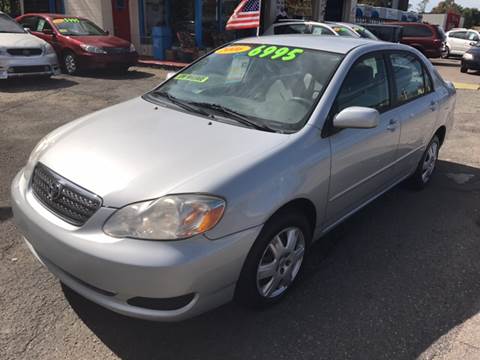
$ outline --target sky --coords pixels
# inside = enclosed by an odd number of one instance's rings
[[[455,2],[459,5],[464,6],[462,7],[479,8],[480,10],[480,0],[456,0]],[[426,10],[427,12],[429,11],[441,1],[439,0],[431,0]],[[410,0],[409,4],[413,4],[412,5],[411,9],[416,12],[417,6],[420,2],[420,0]]]

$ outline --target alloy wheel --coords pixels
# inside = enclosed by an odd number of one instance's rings
[[[261,296],[267,298],[273,298],[277,297],[286,291],[296,278],[300,270],[303,260],[305,252],[305,238],[303,232],[297,227],[289,227],[279,232],[268,244],[262,256],[257,269],[257,288]]]
[[[438,156],[438,143],[436,142],[432,142],[427,152],[423,163],[422,170],[422,180],[425,184],[426,183],[428,182],[435,168],[436,163]]]
[[[65,57],[65,68],[69,74],[72,74],[76,72],[77,68],[76,62],[74,56],[70,54],[67,54]]]

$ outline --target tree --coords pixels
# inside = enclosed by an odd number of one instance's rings
[[[445,1],[440,1],[437,6],[432,9],[431,13],[438,14],[443,14],[448,12],[451,11],[461,14],[463,10],[463,8],[459,5],[455,3],[455,0],[443,0]]]
[[[417,8],[417,12],[420,13],[425,13],[427,7],[430,1],[431,0],[421,0],[418,5]]]
[[[480,25],[480,10],[476,8],[464,8],[462,14],[463,15],[465,19],[464,23],[464,27],[469,28]]]
[[[0,0],[0,11],[4,12],[13,16],[16,16],[20,14],[20,6],[18,0]]]

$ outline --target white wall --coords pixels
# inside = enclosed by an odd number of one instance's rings
[[[113,34],[113,22],[111,0],[64,0],[65,7],[65,11],[66,15],[78,16],[87,18],[91,20],[99,26]]]

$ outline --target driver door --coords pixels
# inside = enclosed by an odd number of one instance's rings
[[[332,117],[343,109],[354,106],[368,107],[377,109],[381,115],[379,124],[376,128],[368,129],[333,129],[330,136],[331,158],[331,175],[327,209],[326,226],[331,226],[373,197],[386,189],[394,183],[393,170],[400,134],[400,128],[395,112],[390,110],[391,98],[389,80],[387,74],[385,58],[381,53],[361,58],[350,70],[337,97],[332,110]]]

